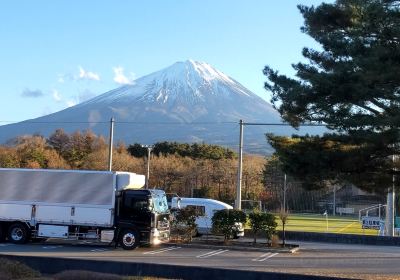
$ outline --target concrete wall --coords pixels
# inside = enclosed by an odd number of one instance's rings
[[[89,260],[62,258],[37,257],[2,255],[1,257],[5,257],[22,262],[34,269],[47,274],[54,274],[66,270],[83,270],[92,271],[122,275],[163,277],[177,279],[189,279],[193,280],[208,279],[251,280],[259,280],[263,279],[274,280],[316,280],[335,279],[331,277],[311,276],[292,274],[277,273],[271,272],[263,272],[223,269],[191,266],[184,266],[147,263],[122,262],[110,261]]]
[[[299,232],[290,231],[286,231],[285,235],[287,240],[308,241],[337,243],[358,244],[375,245],[396,246],[400,246],[400,237],[375,236],[365,235],[342,234],[326,233]],[[282,238],[282,232],[278,232],[280,238]]]

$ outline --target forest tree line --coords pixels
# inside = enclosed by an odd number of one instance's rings
[[[182,196],[189,196],[195,194],[228,202],[234,201],[237,176],[237,161],[235,153],[231,150],[216,145],[200,144],[182,144],[174,142],[161,142],[154,145],[151,155],[149,183],[151,187],[162,188],[167,192],[176,193]],[[68,133],[59,128],[47,138],[40,135],[21,136],[11,140],[5,145],[0,146],[0,168],[38,168],[63,169],[108,170],[108,143],[102,136],[98,136],[90,131]],[[147,150],[139,144],[132,144],[127,147],[123,142],[118,142],[113,149],[113,170],[134,172],[140,174],[146,174],[146,162]],[[262,156],[246,156],[244,160],[243,179],[243,199],[259,199],[263,196],[264,190],[261,178],[265,161]]]
[[[163,189],[169,193],[176,193],[181,196],[192,196],[212,198],[230,203],[234,202],[236,190],[238,164],[236,155],[233,151],[220,146],[204,144],[184,144],[173,142],[162,142],[154,144],[151,154],[149,186]],[[108,143],[102,136],[98,136],[90,131],[67,133],[60,128],[47,138],[40,135],[21,136],[11,140],[5,145],[0,146],[0,168],[37,168],[60,169],[108,170]],[[243,165],[242,199],[260,201],[269,210],[275,210],[281,208],[283,189],[283,174],[278,160],[274,157],[265,157],[254,155],[244,155]],[[137,143],[126,146],[123,142],[118,142],[113,149],[113,170],[133,172],[140,174],[146,174],[147,162],[147,150]],[[313,206],[309,201],[316,201],[325,194],[326,190],[312,192],[304,190],[289,177],[288,182],[289,187],[287,200],[290,209],[301,211],[312,210]]]

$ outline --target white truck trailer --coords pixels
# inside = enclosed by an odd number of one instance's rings
[[[92,240],[110,243],[114,241],[125,249],[135,249],[140,243],[157,244],[169,240],[169,212],[164,191],[151,189],[142,189],[145,181],[145,176],[127,172],[62,170],[32,169],[12,169],[0,168],[0,240],[7,239],[11,242],[19,244],[38,239],[56,238],[78,240]]]

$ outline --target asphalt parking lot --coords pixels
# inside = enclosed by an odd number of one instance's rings
[[[230,250],[228,246],[226,249],[205,249],[193,248],[176,245],[166,245],[152,248],[148,247],[141,247],[131,251],[127,251],[109,246],[84,243],[77,244],[45,242],[43,243],[19,245],[8,243],[0,243],[0,254],[13,255],[33,256],[56,257],[82,259],[109,260],[125,262],[137,262],[166,264],[236,269],[243,270],[281,272],[358,278],[367,279],[400,279],[400,247],[374,246],[301,242],[299,251],[295,253],[261,252]]]

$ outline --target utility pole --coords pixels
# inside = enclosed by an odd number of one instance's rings
[[[395,234],[394,230],[395,224],[394,226],[395,212],[395,176],[393,173],[392,180],[392,187],[390,191],[390,188],[387,197],[386,218],[386,235],[389,236],[394,236]],[[392,155],[393,166],[395,164],[395,155]],[[394,172],[396,169],[393,167]]]
[[[244,123],[241,119],[239,123],[240,127],[239,146],[239,154],[238,173],[237,182],[236,195],[236,199],[235,208],[240,210],[241,208],[241,196],[242,176],[242,166],[243,146],[243,129]]]
[[[112,171],[112,163],[113,145],[113,141],[114,127],[114,123],[115,121],[113,117],[112,117],[110,121],[110,127],[109,144],[109,149],[108,166],[108,171]]]

